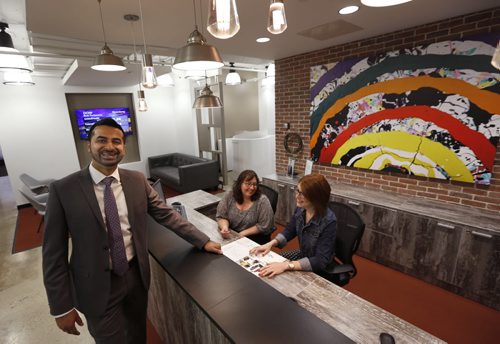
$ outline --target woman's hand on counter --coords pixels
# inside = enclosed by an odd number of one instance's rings
[[[220,243],[218,243],[210,240],[204,245],[203,249],[208,252],[219,254],[220,254],[224,253],[222,252]]]
[[[227,228],[222,228],[220,231],[220,235],[221,233],[222,238],[226,239],[230,238],[230,230]]]
[[[277,263],[271,263],[264,267],[259,270],[259,276],[264,277],[273,277],[282,273],[288,269],[288,262],[281,262]]]
[[[249,251],[250,255],[254,255],[256,256],[260,255],[263,256],[268,254],[273,246],[273,242],[271,241],[263,245],[259,246],[253,248]]]

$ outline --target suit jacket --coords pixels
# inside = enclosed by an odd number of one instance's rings
[[[86,168],[50,184],[50,188],[45,221],[45,231],[43,245],[43,277],[52,316],[62,314],[75,307],[88,316],[100,316],[105,310],[110,292],[110,279],[108,238],[105,224],[98,204],[89,170]],[[119,169],[120,177],[127,204],[129,221],[131,226],[132,238],[144,287],[149,288],[150,275],[146,224],[147,214],[151,215],[157,222],[167,227],[195,246],[201,249],[209,238],[184,219],[174,210],[166,205],[151,187],[142,173],[134,171]],[[71,239],[71,254],[68,262],[70,248],[69,239]]]

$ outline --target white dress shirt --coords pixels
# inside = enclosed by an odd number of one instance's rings
[[[117,168],[110,176],[114,177],[111,187],[116,201],[120,221],[121,229],[123,235],[127,258],[128,262],[135,256],[135,252],[132,241],[132,234],[129,228],[131,228],[128,217],[128,211],[125,197],[120,179],[120,176]],[[94,185],[94,189],[99,206],[104,222],[106,224],[106,218],[104,206],[104,192],[105,186],[102,182],[107,176],[96,169],[90,163],[89,169]],[[110,259],[110,265],[111,263],[111,257]]]

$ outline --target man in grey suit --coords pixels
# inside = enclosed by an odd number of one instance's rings
[[[76,325],[84,325],[76,309],[85,315],[89,330],[97,343],[146,343],[146,321],[147,299],[150,277],[146,224],[147,214],[198,248],[211,252],[221,254],[220,244],[214,242],[165,204],[151,187],[142,173],[117,168],[125,153],[125,135],[120,125],[109,117],[94,124],[89,131],[89,151],[93,160],[88,167],[51,184],[48,201],[43,248],[43,275],[51,313],[60,329],[70,334],[79,335]]]

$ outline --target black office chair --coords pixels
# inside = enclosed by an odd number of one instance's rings
[[[163,189],[161,184],[161,180],[159,179],[158,179],[151,185],[154,190],[157,191],[157,192],[162,200],[166,203],[166,201]]]
[[[278,200],[278,192],[268,186],[267,186],[263,184],[259,184],[259,188],[261,191],[261,193],[265,195],[269,200],[271,204],[272,210],[273,208],[273,213],[276,213],[277,204]]]
[[[269,200],[274,213],[276,212],[278,197],[278,192],[273,189],[265,185],[261,184],[259,184],[259,190],[260,188],[262,194],[266,196]],[[275,225],[273,229],[270,234],[257,234],[248,236],[248,238],[261,245],[265,244],[271,240],[271,235],[276,229]]]
[[[331,201],[329,204],[330,209],[336,214],[337,222],[335,256],[334,260],[330,263],[320,275],[332,282],[340,286],[346,285],[350,280],[356,276],[357,270],[352,258],[359,246],[364,232],[365,225],[357,211],[348,205],[340,202]]]

